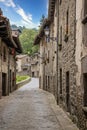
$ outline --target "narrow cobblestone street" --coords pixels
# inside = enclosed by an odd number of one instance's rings
[[[53,97],[51,94],[42,90],[38,89],[38,79],[35,79],[33,78],[30,83],[22,87],[18,90],[14,92],[9,96],[7,97],[3,97],[0,101],[0,130],[78,130],[78,129],[64,113],[61,108],[60,108],[57,106]]]

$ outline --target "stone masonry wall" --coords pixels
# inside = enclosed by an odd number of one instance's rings
[[[76,20],[76,5],[75,0],[66,0],[62,1],[61,5],[59,5],[59,37],[60,35],[59,39],[61,38],[60,29],[62,26],[62,48],[63,49],[59,50],[58,55],[58,60],[59,58],[58,65],[58,77],[59,85],[58,83],[59,102],[66,110],[67,111],[72,115],[72,119],[74,117],[75,120],[77,120],[76,115],[77,105],[76,86],[76,64],[75,59],[76,43],[75,34],[76,28],[75,24]],[[67,30],[66,31],[67,22],[66,24],[67,18],[67,10],[68,12],[68,40],[66,41],[64,41],[66,32]],[[62,94],[61,96],[60,89],[60,69],[62,69]],[[66,79],[66,74],[67,76],[69,72],[69,80],[69,81],[67,81],[68,79]],[[68,83],[66,82],[70,82]]]

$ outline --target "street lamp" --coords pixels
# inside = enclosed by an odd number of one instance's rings
[[[52,41],[56,41],[57,43],[58,39],[57,37],[50,37],[50,30],[48,26],[46,26],[44,30],[45,36],[50,40],[51,38]]]

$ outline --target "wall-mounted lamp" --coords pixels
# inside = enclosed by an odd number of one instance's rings
[[[48,26],[46,26],[44,30],[45,36],[50,40],[51,39],[53,41],[58,41],[58,37],[50,37],[50,30]]]

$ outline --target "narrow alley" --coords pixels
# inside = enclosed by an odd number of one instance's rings
[[[62,109],[57,106],[55,101],[53,95],[49,93],[39,89],[39,83],[38,79],[32,78],[31,82],[24,86],[19,89],[11,94],[7,97],[3,97],[0,101],[0,130],[78,130],[78,129],[71,121],[63,111]]]

